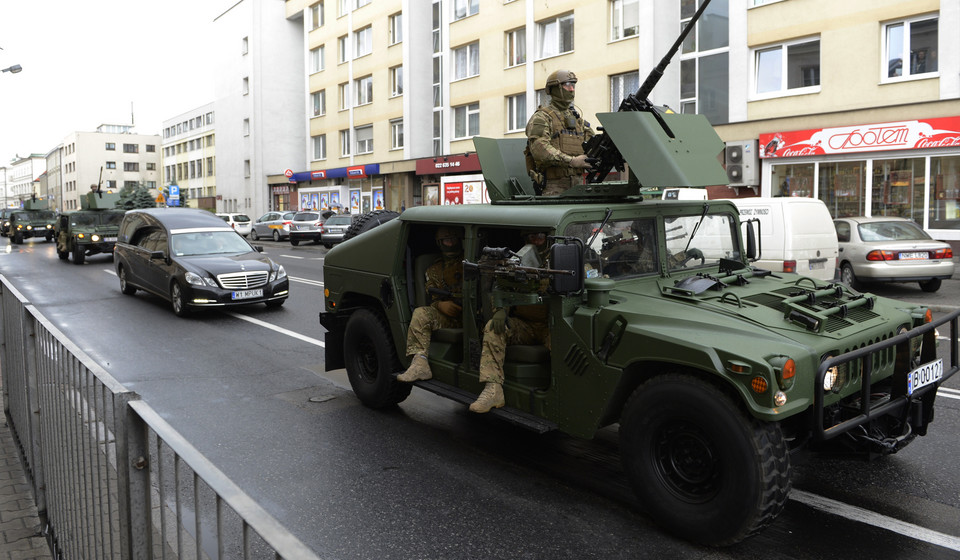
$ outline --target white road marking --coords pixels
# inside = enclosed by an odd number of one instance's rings
[[[942,397],[960,400],[960,390],[953,389],[942,387],[938,388],[937,397]]]
[[[244,315],[232,312],[227,312],[225,313],[234,317],[257,325],[297,339],[323,348],[325,345],[323,341],[308,337],[293,331],[279,327],[263,321]]]
[[[322,287],[324,286],[323,282],[311,279],[303,278],[288,276],[289,280],[306,284]]]
[[[815,509],[891,531],[912,538],[953,550],[960,551],[960,537],[953,536],[935,531],[873,512],[865,509],[799,490],[791,490],[790,498]]]

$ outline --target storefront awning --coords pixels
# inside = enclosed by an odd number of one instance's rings
[[[299,172],[294,173],[288,180],[292,183],[335,178],[344,178],[353,179],[366,178],[370,176],[379,174],[379,164],[368,164],[362,165],[345,167],[323,170],[319,170]]]

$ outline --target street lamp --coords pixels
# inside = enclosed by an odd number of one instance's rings
[[[9,67],[2,69],[2,72],[5,72],[18,73],[22,71],[22,66],[18,64],[16,64]]]

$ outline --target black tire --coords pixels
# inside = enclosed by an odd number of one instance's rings
[[[256,230],[255,229],[251,229],[251,231],[249,235],[251,240],[253,241],[257,241],[259,240],[259,236]]]
[[[844,263],[841,265],[840,278],[841,282],[853,289],[858,290],[862,287],[862,285],[857,278],[850,263]]]
[[[23,243],[23,234],[20,232],[15,232],[12,239],[14,244],[18,244],[18,245]]]
[[[411,384],[397,381],[394,374],[401,366],[397,358],[391,335],[386,323],[379,314],[367,309],[362,309],[353,313],[347,321],[343,340],[345,365],[350,383],[355,394],[364,405],[377,409],[394,405],[406,399],[412,388]]]
[[[272,235],[273,241],[278,243],[281,239],[281,235],[279,231],[280,230],[274,229]]]
[[[323,246],[327,249],[331,249],[333,246],[333,244],[331,243],[323,243]]]
[[[932,280],[918,282],[922,291],[931,293],[939,290],[942,283],[941,279],[930,279]]]
[[[292,246],[298,246],[299,244],[299,240],[294,239],[290,239],[290,242]]]
[[[375,228],[399,216],[398,212],[387,210],[376,210],[363,214],[353,221],[344,234],[342,241],[346,241],[360,234]]]
[[[57,254],[58,258],[62,261],[66,261],[69,257],[69,253],[66,251],[61,251],[59,247],[59,245],[57,249]]]
[[[118,275],[120,283],[121,292],[126,295],[133,295],[137,290],[137,288],[128,282],[125,267],[121,265],[118,268]]]
[[[79,246],[75,246],[73,252],[72,251],[73,263],[76,265],[82,265],[85,260],[85,251],[83,247]]]
[[[652,379],[640,386],[627,402],[620,426],[620,446],[624,467],[641,504],[655,521],[682,538],[711,546],[731,545],[751,536],[773,521],[784,508],[791,486],[789,453],[778,424],[758,421],[746,415],[728,395],[711,383],[694,375],[669,374]]]
[[[184,300],[183,289],[177,281],[172,281],[170,289],[170,294],[171,304],[174,314],[179,317],[185,317],[189,315],[190,311]]]

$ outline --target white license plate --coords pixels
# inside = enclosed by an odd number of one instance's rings
[[[936,382],[943,378],[943,360],[939,359],[933,362],[930,362],[919,367],[908,374],[907,387],[909,396],[918,389]]]
[[[232,299],[236,300],[243,299],[257,298],[263,296],[263,289],[255,289],[257,290],[234,291],[232,294]]]
[[[899,255],[899,260],[925,260],[929,258],[929,254],[926,252],[901,252]]]
[[[106,237],[102,240],[104,240],[104,242],[115,242],[117,241],[117,237]]]
[[[809,269],[811,270],[820,269],[824,269],[825,267],[825,262],[821,261],[819,262],[810,262],[809,265]]]

